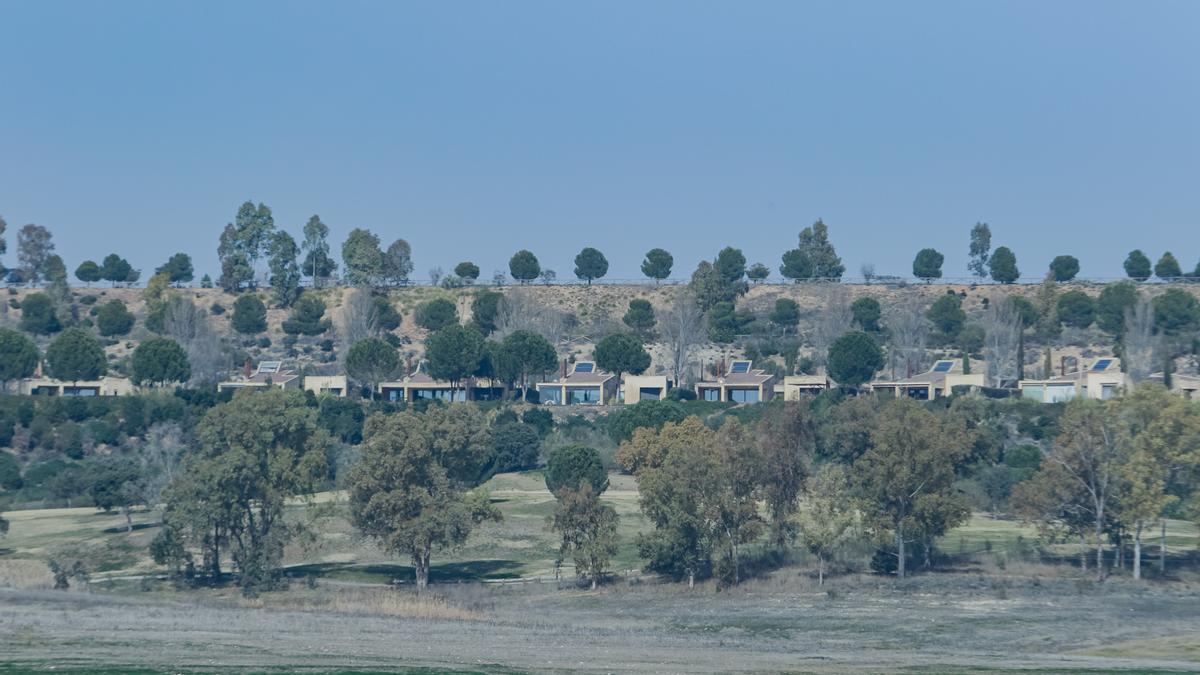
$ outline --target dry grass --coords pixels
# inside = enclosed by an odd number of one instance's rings
[[[433,595],[416,595],[392,589],[339,589],[312,595],[271,595],[250,599],[240,598],[236,601],[239,606],[257,609],[394,617],[409,619],[467,621],[479,621],[487,619],[483,614],[454,604],[444,598]]]
[[[0,559],[0,587],[23,589],[49,589],[53,587],[53,576],[46,564],[42,561],[29,559]]]

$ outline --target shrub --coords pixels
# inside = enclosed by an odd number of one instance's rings
[[[241,296],[235,301],[232,319],[232,326],[236,332],[248,335],[254,335],[265,331],[267,327],[266,317],[267,313],[266,308],[262,301],[255,294],[246,294]]]

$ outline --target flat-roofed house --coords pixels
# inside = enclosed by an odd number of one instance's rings
[[[1130,381],[1127,375],[1121,371],[1120,359],[1113,357],[1101,357],[1093,361],[1087,368],[1078,369],[1045,379],[1021,379],[1018,384],[1022,397],[1045,403],[1065,402],[1077,398],[1087,398],[1097,400],[1107,400],[1130,388]]]
[[[281,361],[261,361],[254,372],[249,372],[249,364],[247,363],[246,370],[240,378],[232,379],[218,383],[218,391],[235,390],[263,390],[273,387],[286,390],[300,389],[302,382],[299,375],[291,370],[284,369]]]
[[[377,391],[382,399],[394,402],[414,402],[420,400],[438,400],[459,402],[470,400],[492,400],[500,397],[503,392],[502,388],[492,387],[486,379],[466,378],[456,383],[435,379],[423,371],[426,363],[422,362],[418,366],[416,371],[400,380],[379,383]]]
[[[664,399],[673,385],[670,379],[664,375],[625,375],[621,384],[620,397],[625,404],[630,405],[643,401],[658,400]]]
[[[905,396],[918,400],[932,400],[950,395],[956,386],[982,387],[985,383],[985,374],[981,372],[968,374],[963,372],[962,360],[954,359],[937,360],[929,371],[898,380],[877,380],[868,384],[869,389],[874,393],[882,395],[891,395],[898,398]]]
[[[751,360],[733,360],[730,365],[728,372],[711,380],[703,380],[694,385],[698,400],[744,403],[751,403],[769,400],[774,396],[776,376],[760,369],[753,369]]]
[[[618,382],[615,375],[599,369],[593,361],[578,361],[555,380],[535,384],[541,403],[549,405],[608,405],[616,399],[618,391]]]
[[[831,388],[832,384],[827,375],[790,375],[784,377],[782,381],[774,385],[774,392],[776,396],[782,396],[785,401],[798,401],[804,398],[815,396]]]
[[[303,379],[303,386],[306,391],[310,391],[317,395],[323,394],[338,397],[346,397],[348,393],[348,384],[346,375],[306,375]]]
[[[1200,400],[1200,376],[1174,373],[1171,376],[1171,382],[1170,391],[1181,395],[1188,400]],[[1159,372],[1150,375],[1146,380],[1156,382],[1161,385],[1165,379],[1163,373]]]
[[[76,397],[111,396],[129,395],[136,393],[137,389],[128,378],[111,376],[106,376],[95,380],[67,381],[42,376],[19,380],[19,394],[28,395]]]

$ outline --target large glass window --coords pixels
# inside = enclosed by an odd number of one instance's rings
[[[659,400],[661,397],[661,389],[657,387],[644,387],[639,389],[639,401],[644,401]]]
[[[548,387],[544,388],[539,388],[538,391],[541,402],[546,404],[559,405],[562,403],[561,398],[561,389],[558,387]]]
[[[402,402],[404,399],[404,390],[401,388],[384,388],[382,391],[382,395],[385,400],[391,402]]]
[[[1031,399],[1040,402],[1044,402],[1045,391],[1043,385],[1028,385],[1022,388],[1022,398]]]
[[[1075,396],[1075,388],[1073,384],[1066,384],[1062,385],[1048,385],[1046,391],[1046,402],[1052,403],[1065,402],[1072,400]]]
[[[759,401],[759,391],[756,389],[730,389],[728,392],[729,401],[736,402],[744,402],[746,403]]]
[[[601,402],[600,387],[588,387],[584,388],[572,388],[568,390],[568,403],[574,405],[598,404]]]
[[[719,396],[720,390],[715,388],[705,388],[700,390],[700,398],[705,401],[720,401]]]

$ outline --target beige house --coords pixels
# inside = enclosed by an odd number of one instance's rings
[[[1173,373],[1171,377],[1171,385],[1170,390],[1183,396],[1189,400],[1200,400],[1200,376],[1194,375],[1184,375]],[[1164,379],[1163,372],[1151,374],[1147,380],[1162,384]]]
[[[957,359],[937,360],[929,371],[899,380],[890,381],[882,380],[871,382],[867,386],[873,393],[893,396],[898,398],[904,396],[918,400],[932,400],[950,395],[956,386],[982,387],[985,383],[985,374],[981,372],[967,374],[963,372],[962,361]]]
[[[138,390],[128,378],[110,376],[106,376],[96,380],[70,382],[47,377],[37,377],[24,379],[19,382],[19,394],[26,395],[79,397],[104,396],[118,396],[134,394]]]
[[[619,395],[621,401],[628,405],[636,404],[641,401],[663,400],[674,384],[666,375],[624,375]]]
[[[596,368],[596,364],[591,361],[577,361],[567,373],[565,369],[563,374],[556,380],[535,384],[541,403],[548,405],[604,405],[612,403],[617,397],[619,388],[616,376]]]
[[[317,395],[327,394],[336,397],[346,397],[348,393],[348,385],[346,375],[311,375],[303,377],[303,387],[306,391],[310,391]]]
[[[818,395],[834,386],[826,375],[791,375],[784,377],[782,382],[774,384],[774,393],[776,397],[781,397],[786,401],[798,401],[804,398]]]
[[[468,378],[454,384],[448,381],[434,379],[423,371],[424,363],[420,363],[415,372],[400,380],[384,382],[378,385],[377,392],[381,399],[393,402],[414,402],[420,400],[440,400],[460,402],[470,400],[493,400],[502,396],[503,388],[493,386],[485,379]]]
[[[1018,384],[1022,397],[1045,403],[1065,402],[1077,398],[1087,398],[1097,400],[1107,400],[1130,388],[1131,383],[1127,375],[1121,371],[1120,360],[1114,357],[1103,357],[1095,360],[1086,368],[1063,373],[1047,379],[1021,379]]]
[[[287,390],[300,389],[302,383],[298,374],[293,371],[284,369],[281,361],[261,361],[254,372],[250,372],[248,361],[242,376],[218,383],[218,391],[249,389],[254,390],[264,390],[271,387]]]
[[[743,403],[752,403],[769,400],[774,397],[776,377],[760,369],[753,369],[750,360],[736,360],[731,362],[728,372],[720,375],[712,380],[703,380],[694,385],[698,400]]]

